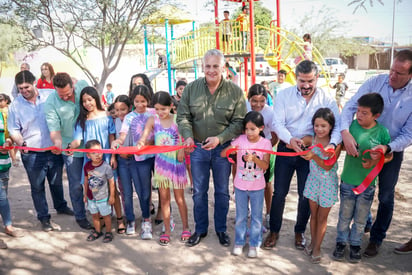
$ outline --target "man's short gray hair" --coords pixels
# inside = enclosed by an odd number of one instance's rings
[[[29,71],[30,69],[30,65],[28,63],[24,62],[23,63],[22,62],[20,66],[23,66],[24,64],[25,68],[26,66]]]
[[[205,54],[202,60],[203,64],[205,64],[208,57],[215,56],[219,57],[221,61],[221,65],[224,65],[225,61],[224,63],[224,56],[220,50],[216,49],[210,49],[212,50],[208,50]]]

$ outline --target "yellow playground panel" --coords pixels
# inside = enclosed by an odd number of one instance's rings
[[[263,55],[268,64],[277,70],[279,63],[280,68],[288,72],[286,81],[292,84],[296,84],[294,70],[296,66],[295,62],[299,59],[304,61],[305,50],[302,38],[284,29],[273,26],[268,27],[257,25],[255,27],[255,53]],[[187,34],[175,39],[170,43],[171,63],[175,66],[190,62],[197,59],[201,59],[206,51],[216,47],[216,28],[210,27],[208,28],[200,28]],[[230,56],[248,56],[250,45],[248,45],[248,49],[242,49],[242,39],[239,29],[239,22],[231,20],[232,33],[230,37],[230,42],[224,45],[222,39],[222,29],[219,27],[219,44],[225,55]],[[321,75],[325,78],[325,87],[329,87],[330,76],[326,71],[324,67],[325,63],[322,56],[317,49],[313,45],[312,50],[312,59],[317,65]]]

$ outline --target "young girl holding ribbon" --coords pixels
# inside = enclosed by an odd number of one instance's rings
[[[270,139],[272,146],[276,145],[278,141],[278,138],[275,132],[273,131],[272,126],[274,114],[273,108],[266,104],[268,96],[266,88],[260,84],[254,84],[249,88],[248,95],[248,101],[246,105],[248,111],[256,111],[262,114],[264,121],[265,126],[263,130],[266,139]],[[272,200],[273,191],[273,187],[272,183],[273,179],[275,162],[275,155],[270,155],[270,164],[268,169],[264,173],[266,185],[264,195],[266,207],[266,211],[265,224],[266,228],[270,228],[270,211]]]
[[[254,149],[259,149],[272,151],[272,146],[270,141],[264,138],[263,131],[265,127],[263,115],[258,112],[252,111],[247,113],[243,121],[243,127],[244,133],[230,143],[232,145],[221,151],[221,157],[226,156],[226,152],[232,148],[236,148],[237,169],[234,181],[236,205],[235,245],[232,254],[236,256],[240,255],[246,242],[248,213],[248,207],[250,201],[251,222],[249,234],[249,248],[248,257],[254,258],[258,256],[258,249],[262,240],[262,215],[264,191],[266,183],[264,173],[269,166],[270,154]]]
[[[96,139],[100,142],[102,149],[110,149],[110,143],[114,140],[115,128],[112,117],[108,116],[101,104],[99,94],[95,88],[90,86],[85,88],[81,91],[80,98],[80,110],[79,115],[75,124],[75,129],[73,138],[74,140],[70,143],[69,148],[74,149],[79,147],[83,140],[83,144],[87,143],[87,141]],[[117,190],[114,195],[115,197],[115,202],[114,206],[117,218],[118,226],[118,232],[124,231],[124,227],[119,194]],[[113,169],[116,169],[117,163],[115,159],[109,154],[104,154],[103,159],[111,165]],[[85,157],[84,164],[90,160],[86,155]],[[82,176],[82,183],[83,181],[83,174]]]
[[[129,161],[129,171],[137,194],[139,199],[142,214],[141,235],[141,239],[152,239],[152,223],[150,217],[150,208],[151,186],[152,173],[154,162],[154,154],[134,155]],[[125,144],[129,130],[134,146],[140,139],[148,118],[155,114],[154,109],[148,107],[151,102],[151,95],[148,87],[144,85],[138,85],[132,90],[131,99],[135,107],[134,111],[127,114],[124,118],[119,136],[116,140],[112,142],[112,149],[117,149]],[[128,226],[134,228],[135,222],[135,216],[133,212],[133,191],[130,180],[124,182],[123,186],[125,205],[125,209]],[[153,135],[149,135],[145,138],[148,144],[153,144]],[[128,233],[132,234],[133,230],[130,228]],[[122,181],[122,176],[120,176]]]
[[[330,157],[323,153],[319,147],[313,147],[309,152],[301,157],[310,161],[310,172],[307,178],[303,195],[309,199],[309,204],[311,212],[310,220],[311,238],[311,243],[305,247],[304,252],[306,255],[311,256],[312,263],[319,263],[321,259],[321,246],[327,227],[327,219],[332,206],[338,201],[338,176],[337,174],[338,166],[337,162],[329,164],[325,164],[324,160]],[[312,123],[314,131],[314,136],[312,140],[313,145],[321,144],[324,148],[329,144],[331,133],[335,125],[335,120],[333,112],[328,108],[320,108],[315,113],[312,119]],[[341,145],[338,145],[335,151],[336,159],[340,156]]]
[[[165,246],[169,244],[170,240],[170,235],[172,230],[170,224],[170,204],[171,200],[170,189],[172,188],[182,221],[183,229],[181,236],[181,241],[185,242],[191,235],[188,223],[187,207],[184,196],[184,189],[188,184],[184,159],[184,149],[181,150],[156,154],[155,161],[154,185],[159,188],[162,215],[164,220],[165,232],[160,237],[159,244]],[[166,92],[161,91],[154,94],[153,101],[156,112],[156,116],[150,117],[147,122],[143,133],[138,144],[139,147],[146,145],[147,137],[154,132],[154,140],[155,145],[160,146],[180,145],[182,139],[179,134],[176,122],[176,116],[171,112],[173,107],[171,96]]]
[[[135,233],[135,223],[133,213],[133,202],[132,198],[133,192],[132,178],[131,175],[133,172],[132,164],[134,160],[133,154],[113,154],[111,158],[116,157],[117,161],[117,170],[119,177],[119,188],[123,199],[123,203],[126,220],[126,234],[131,235]],[[121,95],[116,98],[114,103],[113,103],[116,116],[115,120],[114,120],[116,132],[116,138],[120,138],[120,131],[124,120],[127,115],[131,112],[132,106],[130,99],[127,95]],[[126,136],[124,141],[123,146],[133,146],[133,140],[130,132],[128,132]]]

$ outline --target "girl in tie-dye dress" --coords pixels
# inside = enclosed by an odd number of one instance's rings
[[[183,226],[183,230],[181,236],[181,241],[185,241],[190,237],[191,233],[188,227],[188,223],[187,206],[184,197],[184,188],[188,186],[186,171],[186,167],[184,161],[184,150],[156,154],[155,161],[155,171],[154,175],[155,185],[159,188],[161,207],[165,228],[165,232],[160,237],[159,244],[164,246],[169,244],[171,231],[170,224],[170,188],[174,189],[175,200],[178,206]],[[150,117],[147,122],[144,131],[138,144],[139,147],[145,145],[146,137],[153,131],[155,138],[155,145],[161,146],[170,145],[177,145],[181,144],[181,138],[178,132],[175,115],[171,113],[173,106],[171,96],[166,92],[156,92],[153,98],[153,101],[156,112],[156,116]]]

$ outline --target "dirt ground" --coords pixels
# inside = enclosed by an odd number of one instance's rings
[[[154,227],[154,236],[152,240],[144,241],[137,235],[130,236],[114,234],[114,242],[105,245],[101,239],[94,242],[87,242],[86,238],[89,232],[79,228],[72,217],[56,214],[48,193],[49,206],[53,222],[60,226],[61,230],[47,233],[42,231],[40,224],[36,218],[30,194],[30,188],[23,167],[12,168],[9,189],[9,195],[14,225],[26,232],[23,238],[12,238],[3,233],[2,227],[0,237],[10,247],[6,250],[0,250],[0,274],[120,274],[287,274],[298,274],[302,273],[315,274],[372,274],[376,273],[391,274],[412,274],[412,255],[395,255],[393,249],[411,238],[412,216],[409,210],[412,203],[412,186],[410,185],[412,168],[412,148],[406,150],[399,181],[396,190],[396,202],[393,221],[377,257],[370,259],[364,259],[358,264],[351,264],[346,261],[338,263],[331,258],[335,242],[339,202],[333,207],[328,220],[328,228],[322,248],[323,257],[321,264],[314,266],[302,252],[295,249],[293,244],[294,238],[293,228],[296,218],[297,193],[295,180],[293,181],[284,212],[284,218],[279,240],[275,249],[270,251],[260,250],[259,259],[250,259],[246,257],[247,247],[241,256],[236,257],[231,255],[232,247],[227,248],[220,246],[213,228],[213,198],[209,201],[210,208],[209,215],[210,223],[208,235],[199,245],[189,248],[179,241],[182,229],[176,205],[173,201],[173,209],[176,226],[170,245],[166,248],[157,243],[161,225]],[[235,205],[231,200],[228,218],[228,230],[233,242],[234,234]],[[186,200],[188,205],[190,226],[193,230],[193,205],[191,195],[187,192]],[[139,225],[141,217],[137,198],[135,197],[135,211]],[[369,235],[364,235],[362,248],[366,247]],[[65,196],[69,202],[67,183],[65,178]],[[153,191],[153,201],[157,206],[157,196]],[[375,199],[372,209],[376,212],[377,200]],[[305,236],[310,239],[310,233],[308,228]],[[341,166],[344,155],[339,160]],[[209,198],[214,193],[210,189]]]

